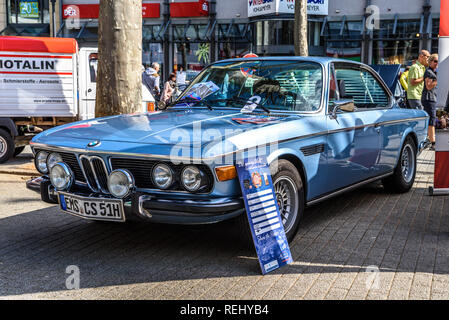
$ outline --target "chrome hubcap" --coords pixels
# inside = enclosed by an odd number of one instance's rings
[[[412,180],[415,167],[415,160],[414,156],[413,151],[410,145],[407,144],[404,149],[402,154],[401,161],[401,165],[402,173],[404,180],[408,183]]]
[[[292,179],[286,176],[283,176],[276,179],[274,183],[274,187],[276,198],[284,228],[287,234],[292,228],[296,219],[298,212],[299,199],[297,190],[296,185]]]
[[[7,150],[7,145],[6,140],[2,137],[0,135],[0,157],[4,156],[6,154]]]

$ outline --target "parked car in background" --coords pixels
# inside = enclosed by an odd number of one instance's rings
[[[374,181],[381,180],[385,188],[392,192],[408,192],[414,183],[418,154],[426,145],[428,115],[423,111],[400,108],[387,85],[373,69],[364,64],[331,58],[265,57],[219,61],[205,68],[190,84],[172,107],[163,112],[115,116],[83,121],[50,129],[34,137],[31,143],[37,169],[43,176],[27,182],[27,187],[39,191],[44,201],[59,204],[62,211],[87,219],[114,221],[124,221],[132,217],[157,222],[184,224],[213,223],[235,218],[241,227],[248,223],[235,166],[237,161],[256,155],[265,155],[270,166],[278,205],[287,237],[291,240],[296,232],[306,207]],[[260,221],[267,218],[262,212]],[[244,183],[251,188],[251,180]]]
[[[0,163],[5,162],[22,151],[34,135],[46,129],[74,121],[95,118],[96,75],[98,57],[97,48],[91,47],[79,49],[75,39],[61,38],[0,36]],[[142,88],[142,112],[154,108],[154,98],[144,85]]]

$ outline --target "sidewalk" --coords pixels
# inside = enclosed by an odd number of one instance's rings
[[[7,163],[0,164],[0,173],[11,174],[31,176],[40,176],[39,172],[35,168],[31,149],[28,145],[22,153],[6,162]]]

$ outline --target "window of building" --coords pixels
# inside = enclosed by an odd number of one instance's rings
[[[43,0],[7,0],[7,4],[8,24],[47,24],[50,22],[49,7],[49,1]]]
[[[440,19],[433,19],[432,21],[432,25],[431,42],[432,40],[431,47],[431,51],[432,53],[436,53],[438,52],[439,36],[439,29]]]
[[[373,49],[373,64],[399,64],[406,65],[411,64],[412,60],[416,59],[419,48],[421,23],[420,20],[385,20],[380,22],[380,27],[378,30],[374,30]]]
[[[280,55],[294,55],[294,20],[267,20],[265,21],[259,21],[255,22],[254,33],[255,31],[255,53],[262,56],[267,55],[273,56]]]
[[[218,58],[219,60],[231,58],[236,58],[241,57],[247,53],[252,52],[252,29],[251,24],[243,23],[237,23],[232,22],[228,23],[222,23],[218,24],[217,32],[218,38]]]
[[[211,62],[210,57],[210,42],[205,37],[208,30],[208,24],[193,24],[190,22],[183,24],[172,25],[173,34],[174,60],[173,68],[177,71],[182,68],[186,73],[186,77],[192,77],[199,73],[201,70]]]
[[[323,31],[323,35],[326,41],[326,55],[335,57],[348,59],[360,62],[361,60],[362,35],[363,21],[349,21],[343,20],[341,21],[335,21],[327,22]]]

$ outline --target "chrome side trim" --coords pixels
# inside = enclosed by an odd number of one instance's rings
[[[248,148],[241,149],[207,158],[194,158],[174,157],[167,155],[138,154],[134,153],[128,153],[94,150],[95,154],[101,154],[113,156],[144,158],[149,158],[157,160],[175,161],[193,163],[213,162],[214,159],[227,156],[247,150],[262,146],[271,144],[267,143],[263,145],[259,145]],[[351,127],[332,130],[323,131],[294,137],[282,140],[270,142],[283,143],[299,139],[303,139],[323,135],[355,130],[373,126],[377,127],[381,125],[385,125],[404,122],[424,120],[429,117],[414,117],[416,118],[411,118],[387,121]],[[82,149],[67,147],[62,147],[40,143],[30,142],[33,147],[42,148],[47,150],[58,151],[64,150],[65,151],[79,153],[83,153],[90,152]]]
[[[313,200],[307,202],[307,205],[314,205],[318,203],[339,195],[349,191],[360,187],[364,185],[387,177],[393,174],[394,173],[392,170],[391,172],[371,178],[368,179],[354,184],[339,190],[323,196],[318,198],[312,199]]]

